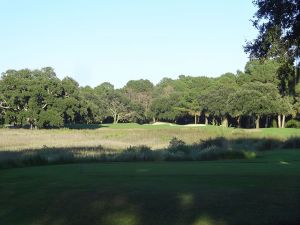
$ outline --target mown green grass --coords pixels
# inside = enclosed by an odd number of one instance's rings
[[[283,138],[294,136],[299,136],[300,134],[300,129],[292,128],[285,128],[281,129],[275,128],[267,128],[263,129],[259,129],[261,130],[261,134],[265,136],[266,137],[285,137]]]
[[[261,152],[257,159],[247,160],[216,161],[206,162],[154,162],[79,164],[34,167],[0,170],[0,225],[6,225],[10,224],[17,225],[69,224],[136,225],[219,225],[298,225],[300,221],[300,151],[288,150]]]

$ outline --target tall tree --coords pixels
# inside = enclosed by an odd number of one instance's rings
[[[130,120],[130,119],[133,114],[132,110],[131,109],[131,104],[129,100],[123,93],[121,90],[116,89],[115,90],[113,85],[107,82],[105,82],[95,88],[95,90],[98,96],[99,102],[105,109],[107,115],[111,116],[113,119],[114,123],[118,123],[121,120]]]
[[[139,80],[129,80],[123,89],[123,93],[124,92],[126,97],[134,104],[135,114],[140,118],[142,122],[146,122],[149,118],[150,114],[150,106],[153,99],[153,95],[154,85],[148,80],[141,79]]]
[[[29,125],[32,127],[57,127],[61,126],[65,123],[72,122],[83,122],[85,116],[86,110],[79,96],[79,84],[71,78],[66,78],[61,81],[50,67],[47,67],[40,70],[33,70],[25,69],[17,71],[18,70],[9,70],[2,74],[0,89],[0,107],[3,111],[5,122],[11,124],[20,126]]]
[[[178,109],[178,100],[180,96],[178,93],[173,93],[173,94],[167,97],[155,98],[153,102],[152,101],[151,110],[152,114],[156,121],[157,120],[168,121],[172,121],[177,122],[175,121],[185,113]]]
[[[259,33],[256,39],[247,43],[245,47],[246,52],[250,53],[250,58],[268,59],[269,58],[275,59],[281,63],[281,65],[278,72],[279,72],[281,83],[281,94],[287,95],[295,92],[295,87],[299,80],[299,67],[300,45],[300,0],[255,0],[253,2],[258,9],[254,16],[253,25],[258,29]],[[295,63],[297,69],[294,68]]]
[[[93,88],[89,86],[85,86],[85,87],[80,88],[80,94],[86,106],[87,110],[87,117],[86,119],[87,123],[102,123],[106,116],[106,112],[104,108],[104,106],[101,102],[100,98],[96,93],[96,92]]]
[[[226,127],[228,127],[229,124],[228,119],[229,116],[227,106],[227,101],[230,94],[234,93],[237,89],[237,85],[235,82],[235,76],[230,78],[229,77],[225,77],[226,76],[225,74],[223,78],[222,76],[215,81],[214,85],[213,85],[209,88],[204,96],[206,100],[206,107],[207,109],[214,118],[215,119],[215,123],[219,123]],[[216,121],[220,120],[220,122]]]
[[[238,118],[238,122],[240,120],[240,116],[244,115],[256,118],[255,119],[255,124],[256,128],[260,128],[260,120],[262,116],[269,115],[273,114],[279,110],[280,96],[278,92],[277,88],[274,84],[268,83],[255,82],[251,82],[243,85],[234,93],[228,97],[227,106],[228,110],[231,114],[233,116]]]
[[[283,56],[292,58],[294,60],[300,56],[299,46],[300,48],[300,4],[299,0],[254,0],[253,3],[258,9],[254,16],[253,25],[258,29],[259,33],[258,37],[253,41],[247,43],[245,50],[250,53],[251,56],[257,58],[265,58]]]
[[[196,118],[202,114],[200,113],[203,113],[205,117],[205,124],[208,124],[208,119],[209,113],[207,110],[207,103],[205,96],[208,90],[213,84],[214,82],[212,78],[204,77],[205,76],[198,77],[194,77],[181,75],[180,77],[179,75],[179,80],[181,84],[181,91],[183,98],[181,101],[182,102],[182,106],[190,115],[194,116],[194,123],[197,123],[198,118]]]

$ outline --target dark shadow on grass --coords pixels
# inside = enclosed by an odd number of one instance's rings
[[[82,225],[89,224],[98,225],[209,225],[298,225],[300,220],[300,203],[296,200],[300,198],[299,191],[293,189],[288,192],[280,192],[284,186],[278,177],[270,177],[269,181],[274,185],[272,189],[259,187],[219,186],[212,185],[213,177],[200,176],[196,179],[189,179],[179,176],[173,178],[156,176],[150,177],[133,174],[121,177],[122,171],[119,176],[104,177],[86,173],[85,176],[90,176],[90,180],[84,180],[88,183],[94,180],[89,185],[79,181],[81,174],[71,173],[78,177],[68,178],[69,182],[62,182],[58,179],[50,182],[45,178],[39,178],[41,183],[34,187],[34,193],[23,191],[24,195],[7,202],[0,200],[0,204],[8,203],[4,207],[13,207],[13,211],[2,212],[0,224],[29,225],[33,224],[46,225],[54,224],[67,225]],[[263,183],[266,177],[258,177],[252,178],[230,175],[221,178],[225,181],[238,180],[243,183],[251,179],[255,182]],[[19,185],[29,184],[24,181],[17,184]],[[63,167],[59,173],[65,173]],[[296,180],[291,184],[297,184]]]

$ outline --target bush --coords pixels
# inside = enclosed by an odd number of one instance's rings
[[[187,144],[183,141],[175,137],[174,137],[170,140],[168,148],[172,149],[175,148],[179,148]]]
[[[57,148],[44,146],[40,149],[31,149],[20,151],[4,151],[0,152],[0,168],[5,168],[29,166],[67,163],[88,162],[117,162],[140,161],[192,161],[211,160],[234,159],[245,159],[254,158],[256,155],[254,151],[243,151],[239,149],[249,149],[234,143],[239,139],[229,141],[224,138],[210,139],[199,144],[199,143],[188,145],[181,140],[174,138],[170,141],[170,145],[168,148],[159,150],[152,150],[147,146],[131,146],[123,151],[105,149],[101,146],[89,147],[83,147]],[[283,148],[300,148],[300,138],[294,138],[286,141],[279,146]],[[264,146],[269,148],[273,145],[271,141],[265,140]],[[256,140],[251,140],[252,148]],[[245,144],[243,140],[241,144]]]
[[[213,139],[211,138],[210,138],[201,142],[200,144],[200,148],[202,149],[206,149],[212,147],[216,147],[220,148],[227,149],[229,144],[227,139],[226,139],[223,137],[217,137]]]
[[[167,149],[170,153],[176,153],[181,152],[185,154],[189,152],[190,150],[190,146],[186,145],[186,143],[185,142],[181,140],[176,138],[177,137],[174,137],[170,140],[169,145]]]
[[[155,159],[152,149],[147,146],[141,145],[143,146],[131,146],[122,152],[116,155],[117,162],[118,161],[152,161]]]
[[[245,151],[243,152],[246,159],[252,159],[256,158],[256,152],[250,151]]]
[[[145,145],[142,145],[138,146],[132,146],[128,147],[125,151],[124,149],[124,152],[135,153],[143,153],[150,152],[151,150],[151,148]]]
[[[290,138],[283,142],[282,146],[281,147],[281,148],[286,149],[299,149],[300,147],[300,137],[294,137]]]
[[[277,128],[278,127],[277,120],[273,119],[271,124],[271,128]]]
[[[263,139],[256,141],[255,146],[256,144],[256,149],[260,151],[268,150],[272,150],[280,148],[281,141],[276,139],[264,138]]]
[[[237,150],[220,149],[219,147],[215,146],[211,146],[207,148],[200,151],[192,151],[190,155],[189,155],[191,160],[215,160],[234,159],[244,159],[255,158],[256,155],[255,152],[250,153],[248,152]]]
[[[286,124],[286,128],[300,128],[300,122],[296,120],[292,119],[293,120],[289,120]]]

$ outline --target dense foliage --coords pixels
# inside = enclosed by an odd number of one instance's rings
[[[106,82],[94,88],[90,87],[80,87],[76,81],[69,77],[60,80],[55,74],[53,69],[48,67],[40,70],[9,70],[3,73],[0,82],[0,124],[9,124],[15,127],[38,127],[42,128],[59,127],[80,123],[85,124],[115,122],[131,122],[146,123],[160,121],[174,122],[179,124],[198,123],[252,128],[267,127],[285,127],[287,119],[297,119],[300,112],[300,65],[299,61],[300,53],[300,4],[298,0],[271,1],[267,0],[253,0],[254,4],[258,9],[254,16],[253,24],[257,29],[259,33],[256,39],[246,44],[245,51],[250,53],[250,60],[247,64],[244,72],[239,71],[235,74],[227,73],[217,78],[182,76],[175,80],[164,78],[157,85],[153,85],[149,80],[131,80],[122,89],[115,89],[113,85]],[[289,122],[288,126],[296,126],[297,122]]]
[[[254,41],[247,43],[246,50],[250,52],[252,56],[257,58],[270,57],[280,57],[289,58],[293,60],[300,56],[299,48],[300,44],[300,0],[254,0],[253,3],[258,9],[254,16],[253,24],[259,32],[258,37]]]
[[[177,79],[163,78],[157,85],[153,85],[149,80],[131,80],[122,89],[115,89],[113,85],[107,82],[100,84],[94,88],[87,86],[81,88],[76,81],[69,77],[59,79],[52,68],[47,67],[40,70],[9,70],[3,73],[0,82],[0,123],[17,127],[46,128],[61,127],[79,123],[88,124],[114,122],[131,122],[146,123],[160,121],[174,122],[179,124],[198,123],[252,128],[253,127],[269,127],[273,126],[284,127],[287,119],[296,119],[300,110],[299,100],[300,96],[300,87],[294,79],[291,85],[286,85],[285,77],[281,77],[279,68],[283,65],[276,60],[268,60],[263,62],[258,60],[252,60],[247,63],[244,72],[239,71],[235,74],[229,73],[224,74],[217,78],[181,76]]]

